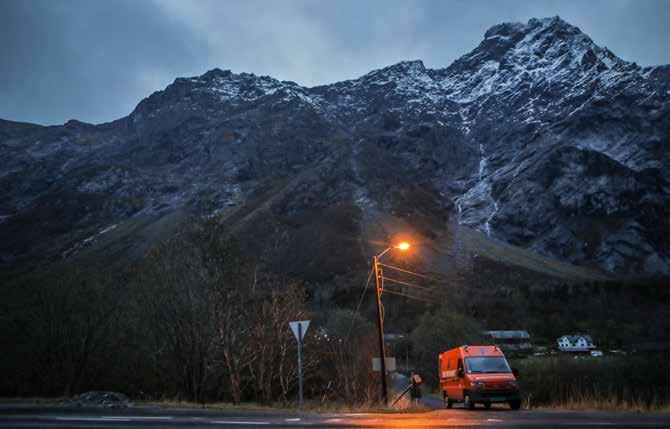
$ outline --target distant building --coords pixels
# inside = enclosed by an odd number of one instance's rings
[[[496,345],[500,347],[503,351],[514,352],[532,352],[532,346],[529,333],[526,331],[486,331],[482,334],[491,338]]]
[[[565,335],[561,337],[557,340],[559,350],[565,352],[589,352],[596,348],[590,335],[576,334],[578,335]]]

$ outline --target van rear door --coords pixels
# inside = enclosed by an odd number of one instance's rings
[[[453,399],[456,393],[457,385],[456,356],[458,355],[452,351],[443,353],[442,358],[441,377],[443,390],[446,391],[448,396]]]
[[[445,371],[442,373],[446,376],[444,385],[449,398],[453,400],[462,400],[463,396],[463,387],[464,379],[458,377],[459,372],[459,368],[463,369],[463,362],[460,354],[455,351],[449,354],[445,367]]]

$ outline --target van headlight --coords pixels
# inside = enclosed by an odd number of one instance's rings
[[[486,383],[482,381],[476,381],[471,383],[473,387],[478,388],[484,388],[486,385]]]
[[[513,381],[507,381],[508,386],[515,388],[518,388],[518,383],[519,382],[511,380]]]

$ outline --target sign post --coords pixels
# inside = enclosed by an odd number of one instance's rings
[[[299,405],[301,409],[303,405],[303,376],[302,372],[301,349],[302,339],[303,339],[310,322],[309,320],[305,321],[297,321],[289,322],[291,329],[293,333],[296,338],[298,347],[298,364],[299,386]]]

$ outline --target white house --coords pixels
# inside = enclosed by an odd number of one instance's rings
[[[588,352],[593,349],[595,349],[595,346],[590,335],[585,335],[579,334],[577,335],[565,335],[561,337],[557,340],[559,349],[560,351],[569,352]]]

